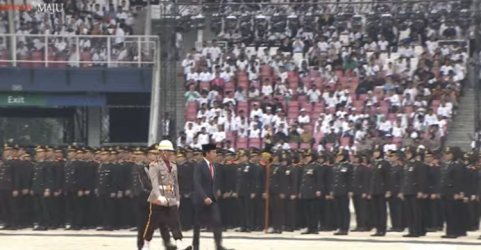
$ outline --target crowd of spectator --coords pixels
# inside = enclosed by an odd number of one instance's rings
[[[54,0],[49,2],[55,4],[64,4],[58,7],[60,11],[51,13],[39,12],[34,9],[30,11],[15,11],[14,16],[14,30],[10,30],[8,12],[0,12],[0,66],[12,66],[11,60],[15,58],[18,66],[31,67],[112,67],[138,65],[138,61],[147,62],[152,62],[152,54],[146,45],[150,44],[147,40],[131,37],[137,12],[143,8],[143,1],[109,0]],[[139,56],[138,41],[140,41],[141,51]],[[15,42],[12,38],[13,34],[16,38]]]
[[[256,147],[261,148],[266,140],[272,140],[276,148],[288,149],[301,148],[312,148],[329,151],[340,147],[350,150],[370,149],[375,142],[385,144],[384,150],[395,150],[408,145],[417,145],[435,152],[440,152],[450,123],[455,115],[467,73],[469,46],[464,35],[467,31],[456,27],[452,29],[441,24],[440,29],[424,28],[422,34],[412,31],[405,33],[398,31],[388,38],[381,34],[374,36],[348,22],[342,33],[330,23],[320,24],[322,32],[316,32],[307,36],[299,35],[284,38],[277,44],[268,43],[267,47],[257,44],[246,44],[241,41],[231,42],[224,52],[216,40],[205,42],[201,50],[191,49],[182,63],[186,80],[186,124],[177,141],[178,145],[199,148],[210,140],[229,149]]]

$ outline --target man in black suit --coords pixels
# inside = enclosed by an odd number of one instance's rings
[[[195,214],[193,240],[193,250],[199,250],[200,236],[200,229],[201,225],[206,224],[213,230],[214,238],[217,250],[229,250],[221,245],[222,241],[222,228],[220,212],[215,190],[217,190],[216,175],[216,170],[213,162],[216,157],[216,146],[213,144],[202,145],[203,155],[204,159],[197,163],[194,169],[194,188],[193,199]]]

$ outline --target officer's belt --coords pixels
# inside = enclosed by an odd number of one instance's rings
[[[163,191],[172,192],[174,191],[171,185],[159,185],[159,189]]]

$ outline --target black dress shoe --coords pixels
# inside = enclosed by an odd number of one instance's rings
[[[350,231],[352,232],[360,232],[363,230],[360,228],[356,228],[352,230]]]
[[[341,230],[333,234],[339,236],[345,235],[348,235],[348,232],[346,231]]]
[[[448,239],[455,239],[459,237],[455,235],[444,235],[442,236],[441,237],[441,238]]]
[[[165,246],[165,249],[168,250],[177,250],[177,247],[171,243],[167,243]]]
[[[189,246],[183,249],[184,250],[191,250],[194,248],[191,246]]]
[[[306,231],[300,233],[303,235],[311,234],[311,231],[310,230],[306,230]]]
[[[233,249],[229,249],[222,246],[220,246],[216,248],[218,249],[216,250],[235,250]]]
[[[376,237],[382,237],[386,235],[385,233],[381,232],[376,232],[376,233],[371,235],[371,236]]]
[[[403,237],[411,238],[415,238],[419,237],[419,235],[411,234],[407,234],[402,236]]]

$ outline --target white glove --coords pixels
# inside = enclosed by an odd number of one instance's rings
[[[162,204],[166,204],[167,203],[167,199],[163,196],[159,196],[157,200],[157,203]]]
[[[179,209],[180,205],[180,201],[177,202],[177,206]]]

